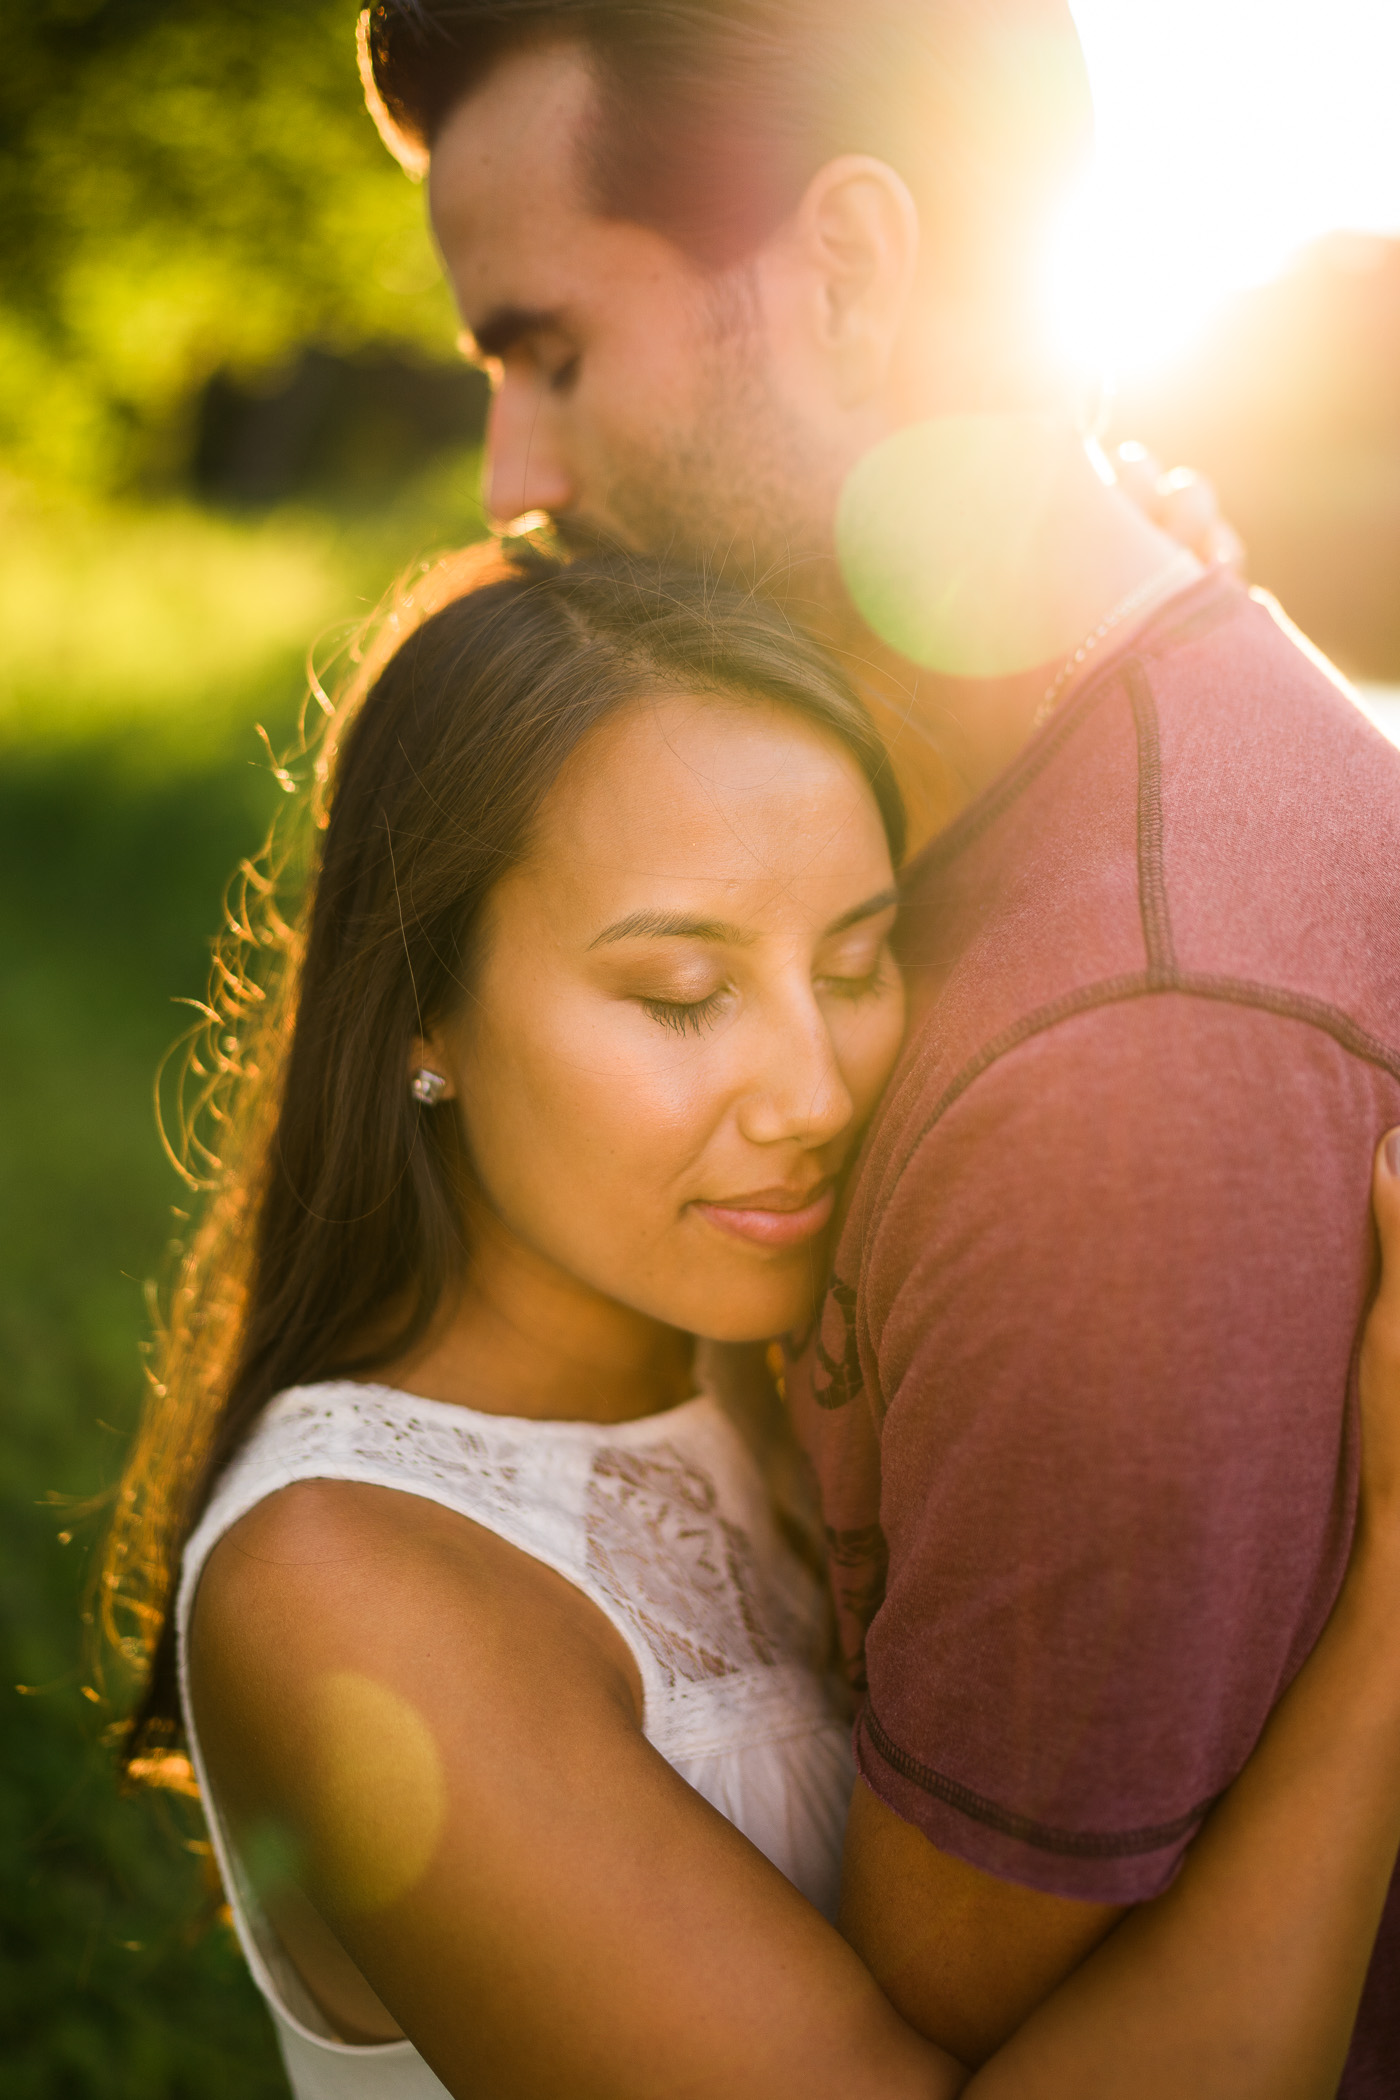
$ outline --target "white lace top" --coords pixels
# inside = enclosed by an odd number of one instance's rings
[[[255,1980],[269,2004],[296,2100],[440,2100],[446,2090],[409,2041],[366,2046],[337,2041],[292,1968],[240,1870],[207,1780],[187,1690],[187,1634],[198,1577],[217,1539],[262,1499],[294,1481],[316,1478],[354,1480],[414,1494],[460,1512],[563,1575],[605,1612],[634,1654],[644,1689],[643,1731],[657,1750],[820,1908],[833,1913],[852,1772],[848,1734],[825,1677],[826,1607],[820,1584],[781,1538],[758,1463],[720,1404],[706,1393],[660,1415],[609,1425],[497,1417],[371,1385],[333,1382],[289,1390],[272,1402],[222,1479],[185,1552],[177,1607],[181,1679],[190,1748],[238,1935]]]

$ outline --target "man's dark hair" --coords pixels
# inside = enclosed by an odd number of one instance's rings
[[[1086,154],[1091,125],[1087,78],[1067,0],[379,0],[369,10],[368,47],[375,85],[395,128],[414,148],[430,150],[444,120],[504,54],[532,42],[577,41],[594,67],[600,96],[584,163],[591,201],[603,215],[653,227],[707,267],[729,266],[757,248],[791,213],[816,169],[842,152],[868,152],[902,174],[918,201],[933,261],[952,297],[1015,280],[1038,247],[1046,219]]]

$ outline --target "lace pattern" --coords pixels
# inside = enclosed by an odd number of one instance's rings
[[[722,1407],[705,1395],[663,1415],[620,1425],[517,1421],[416,1399],[394,1390],[339,1382],[292,1390],[272,1403],[221,1480],[185,1553],[177,1608],[181,1681],[191,1753],[205,1800],[212,1841],[247,1962],[272,2012],[295,2100],[443,2100],[445,2089],[410,2042],[360,2046],[335,2039],[288,1961],[239,1866],[209,1783],[189,1702],[187,1633],[200,1572],[217,1539],[263,1498],[296,1481],[321,1478],[352,1480],[425,1496],[490,1529],[571,1580],[608,1615],[635,1655],[645,1693],[644,1727],[657,1750],[826,1914],[835,1916],[845,1813],[852,1779],[848,1728],[834,1711],[824,1674],[826,1604],[819,1585],[778,1534],[758,1464]]]
[[[374,1386],[340,1382],[295,1389],[274,1400],[225,1474],[185,1557],[188,1584],[217,1537],[259,1500],[298,1479],[337,1477],[422,1494],[460,1512],[556,1569],[596,1602],[627,1640],[643,1677],[646,1735],[672,1761],[832,1725],[832,1708],[821,1672],[826,1622],[819,1586],[777,1534],[757,1464],[723,1411],[705,1394],[663,1415],[617,1425],[496,1418]]]

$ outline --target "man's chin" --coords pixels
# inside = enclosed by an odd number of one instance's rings
[[[728,574],[736,580],[751,581],[746,570],[741,578],[739,566],[729,558],[729,548],[705,544],[691,532],[659,521],[635,529],[608,528],[577,517],[559,516],[550,520],[550,534],[563,555],[570,559],[613,555],[672,562],[714,574]]]
[[[567,559],[607,555],[629,555],[680,563],[787,605],[799,617],[819,617],[826,609],[829,564],[809,554],[804,560],[759,547],[732,532],[728,537],[698,535],[694,530],[657,519],[628,530],[601,526],[579,516],[561,515],[550,519],[550,535]]]
[[[656,551],[616,532],[574,517],[557,516],[551,519],[552,534],[564,554],[571,559],[613,554],[648,555]]]
[[[599,526],[587,520],[560,516],[552,521],[552,533],[562,552],[573,560],[595,555],[630,555],[649,560],[672,562],[711,573],[737,574],[736,566],[726,559],[728,549],[706,542],[685,527],[659,520],[629,528]]]

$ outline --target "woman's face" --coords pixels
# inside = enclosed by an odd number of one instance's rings
[[[499,884],[488,905],[476,981],[459,1019],[430,1039],[457,1096],[482,1195],[506,1231],[577,1282],[666,1324],[728,1341],[775,1335],[805,1320],[821,1282],[834,1181],[895,1060],[903,1021],[903,990],[887,944],[894,916],[893,871],[876,803],[849,752],[786,709],[765,702],[667,695],[633,705],[606,723],[569,762],[545,802],[530,857]]]

